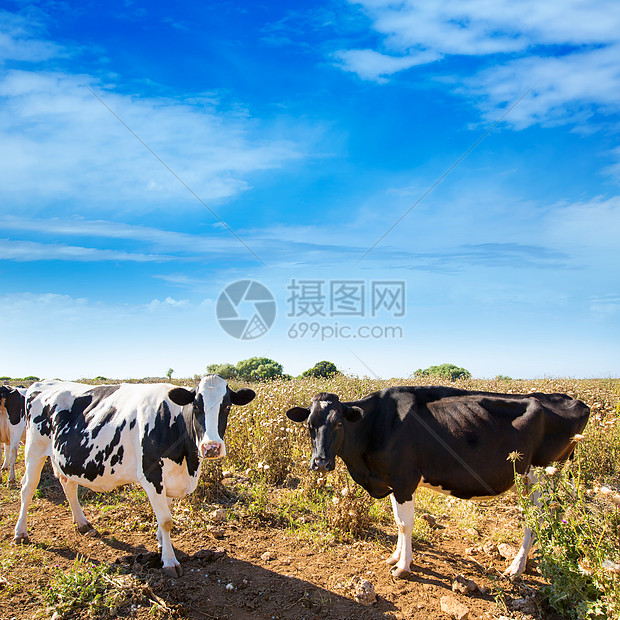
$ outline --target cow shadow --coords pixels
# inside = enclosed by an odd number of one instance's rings
[[[383,620],[397,610],[396,605],[378,595],[374,604],[366,606],[353,599],[353,591],[347,592],[350,596],[339,594],[289,574],[283,574],[246,561],[229,556],[223,549],[202,549],[190,555],[174,548],[183,569],[183,576],[175,579],[166,576],[160,569],[161,563],[159,555],[144,548],[102,537],[105,544],[123,553],[110,566],[123,574],[130,574],[142,583],[142,593],[147,592],[151,605],[155,603],[172,613],[174,618],[233,618],[237,620],[253,620],[258,617],[271,617],[286,620],[335,618],[357,620]],[[46,546],[47,550],[72,562],[82,555],[80,551],[62,546]],[[89,561],[96,565],[110,563],[89,556]]]

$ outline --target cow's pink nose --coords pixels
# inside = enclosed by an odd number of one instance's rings
[[[223,447],[224,447],[222,442],[211,441],[201,444],[201,453],[203,458],[211,459],[215,459],[219,458],[224,455]]]

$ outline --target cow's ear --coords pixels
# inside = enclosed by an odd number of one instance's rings
[[[239,406],[243,406],[247,404],[253,400],[256,396],[255,392],[251,389],[247,388],[242,388],[236,391],[230,390],[230,394],[231,402],[235,405]]]
[[[360,420],[363,416],[363,411],[360,407],[343,405],[343,414],[346,420],[350,422],[356,422]]]
[[[287,417],[292,420],[296,422],[302,422],[306,420],[310,414],[310,410],[308,408],[298,407],[293,407],[286,412]]]
[[[182,406],[188,405],[194,401],[195,397],[195,390],[190,391],[184,388],[177,387],[169,391],[168,395],[171,401],[176,404]]]

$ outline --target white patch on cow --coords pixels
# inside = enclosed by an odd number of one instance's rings
[[[398,530],[398,537],[397,546],[395,551],[386,562],[394,567],[391,569],[393,576],[400,577],[409,572],[412,559],[412,535],[415,513],[415,493],[410,500],[401,504],[397,502],[393,494],[391,494],[390,499],[393,507],[394,517]]]
[[[219,435],[218,427],[220,407],[227,392],[227,381],[216,375],[208,375],[203,377],[196,392],[202,395],[204,407],[205,419],[205,434],[198,449],[202,456],[208,445],[219,444],[219,456],[226,456],[226,450],[224,441]]]
[[[522,574],[525,570],[529,553],[535,539],[535,535],[531,528],[526,524],[524,530],[524,538],[521,546],[517,554],[511,564],[504,573],[505,576],[513,578]],[[525,476],[526,487],[523,492],[528,493],[532,486],[538,485],[539,481],[538,474],[531,469]],[[535,490],[531,495],[532,502],[535,506],[540,507],[540,499],[541,495],[539,491]],[[539,519],[541,513],[538,511]]]
[[[333,404],[332,401],[328,400],[323,400],[318,403],[322,412],[328,409]]]

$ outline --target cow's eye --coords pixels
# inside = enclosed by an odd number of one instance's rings
[[[335,427],[336,429],[340,429],[343,428],[343,422],[339,421],[340,422],[336,422]]]

